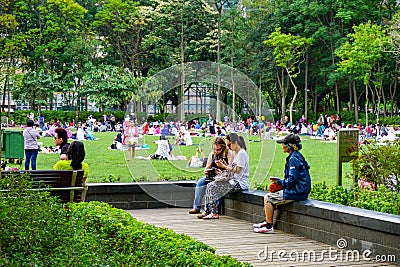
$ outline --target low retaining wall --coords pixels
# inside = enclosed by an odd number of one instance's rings
[[[308,201],[295,202],[285,205],[279,206],[278,211],[274,219],[276,228],[291,233],[332,245],[333,249],[337,249],[338,240],[341,240],[342,244],[346,243],[345,250],[358,250],[361,255],[368,250],[373,254],[367,256],[375,259],[376,256],[400,264],[400,216],[393,215],[351,207],[313,200],[306,200]],[[265,219],[263,204],[263,198],[266,192],[260,191],[244,191],[246,192],[228,194],[224,199],[224,214],[253,222],[257,222]]]
[[[115,207],[127,210],[132,209],[144,209],[170,207],[191,207],[193,202],[195,183],[195,181],[179,181],[175,182],[149,182],[127,183],[89,183],[85,201],[99,201],[106,202]]]

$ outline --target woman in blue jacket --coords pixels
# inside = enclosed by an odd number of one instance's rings
[[[286,159],[286,161],[283,180],[277,178],[275,179],[271,178],[272,183],[270,186],[270,193],[266,194],[264,198],[264,204],[266,220],[260,223],[254,225],[254,232],[261,233],[274,233],[273,224],[273,216],[276,205],[290,203],[288,202],[307,200],[309,194],[311,190],[311,181],[309,172],[310,166],[305,159],[303,155],[298,151],[302,149],[301,141],[298,135],[290,134],[283,139],[277,140],[277,143],[281,143],[283,146],[283,151],[289,154]]]

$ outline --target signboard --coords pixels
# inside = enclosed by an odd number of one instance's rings
[[[358,151],[358,142],[359,130],[357,129],[340,129],[338,133],[337,152],[338,160],[337,158],[338,168],[337,181],[338,185],[342,185],[342,163],[344,162],[348,162],[354,159],[355,156],[350,155],[354,152]]]

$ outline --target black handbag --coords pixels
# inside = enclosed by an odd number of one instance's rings
[[[209,183],[214,181],[215,175],[214,173],[211,173],[207,175],[205,179],[205,185],[207,185]]]

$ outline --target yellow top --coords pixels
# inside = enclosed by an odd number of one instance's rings
[[[57,162],[53,167],[54,170],[73,170],[72,166],[71,165],[72,160],[61,160]],[[89,168],[87,163],[82,162],[82,169],[84,172],[84,173],[83,177],[86,178],[88,177],[88,170]]]

